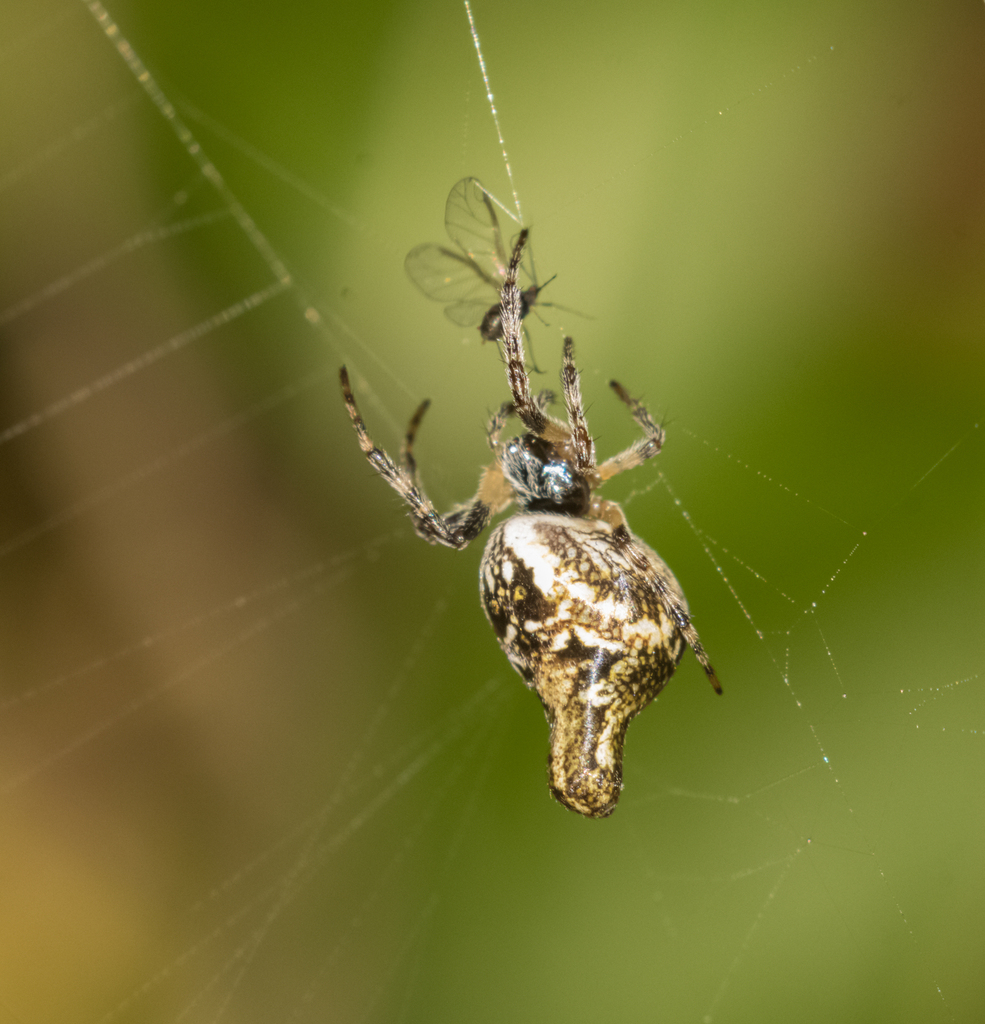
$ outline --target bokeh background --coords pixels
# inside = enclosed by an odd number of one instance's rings
[[[635,428],[605,384],[616,376],[667,425],[660,459],[606,488],[679,576],[726,692],[715,698],[692,656],[629,734],[624,797],[611,820],[586,822],[551,802],[545,787],[546,728],[539,706],[498,651],[475,595],[481,543],[460,554],[420,543],[396,499],[360,458],[336,385],[337,366],[348,364],[372,435],[393,451],[416,403],[433,399],[417,450],[428,492],[444,508],[470,495],[487,454],[482,424],[506,393],[496,351],[446,319],[404,276],[403,257],[418,242],[443,240],[444,201],[454,181],[473,174],[506,203],[512,196],[463,7],[458,3],[111,3],[12,0],[0,14],[0,403],[0,637],[0,1022],[183,1021],[978,1021],[983,1018],[984,532],[982,410],[985,380],[985,6],[872,4],[501,3],[474,8],[538,274],[555,304],[529,330],[546,387],[556,372],[562,331],[575,335],[591,425],[603,456],[628,444]]]

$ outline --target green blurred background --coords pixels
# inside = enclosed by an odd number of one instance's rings
[[[418,242],[443,240],[443,203],[454,181],[473,174],[505,202],[512,194],[460,4],[113,3],[102,26],[78,0],[12,0],[0,15],[0,251],[3,703],[0,707],[0,1023],[107,1021],[980,1021],[985,1013],[983,594],[985,503],[981,422],[985,377],[985,8],[980,4],[481,4],[474,10],[540,278],[555,303],[529,330],[547,387],[556,372],[562,331],[574,334],[591,427],[604,457],[633,439],[634,425],[605,385],[616,376],[667,425],[661,458],[606,488],[678,574],[726,693],[717,699],[690,655],[662,697],[629,731],[623,800],[611,820],[586,822],[551,802],[545,784],[547,730],[538,704],[507,665],[478,607],[479,543],[459,554],[417,541],[398,501],[360,457],[336,386],[337,365],[348,364],[372,436],[393,451],[417,402],[433,399],[416,451],[429,492],[441,508],[470,496],[487,453],[482,425],[506,393],[496,351],[451,323],[405,279],[402,258]],[[191,153],[114,48],[125,36],[202,148]],[[253,225],[293,275],[281,292]]]

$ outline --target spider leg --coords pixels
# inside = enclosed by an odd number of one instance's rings
[[[545,410],[556,401],[556,393],[549,389],[544,389],[536,396],[534,400],[538,407],[543,411]]]
[[[647,410],[639,401],[631,397],[622,385],[615,381],[611,381],[610,386],[621,400],[629,407],[635,421],[645,436],[632,443],[629,448],[608,459],[597,468],[600,480],[606,480],[624,471],[634,468],[660,452],[665,436],[663,428],[656,424]]]
[[[462,549],[482,531],[491,516],[490,506],[481,499],[483,488],[470,505],[453,511],[447,518],[441,516],[418,484],[412,452],[414,435],[427,407],[426,403],[419,408],[412,419],[402,446],[402,461],[399,466],[384,449],[377,447],[369,436],[352,392],[346,368],[340,368],[340,382],[344,400],[360,446],[372,466],[409,505],[415,532],[430,543],[440,543],[456,549]],[[496,493],[492,480],[489,489],[491,493]]]
[[[595,451],[594,442],[588,430],[580,389],[579,374],[574,362],[572,338],[566,337],[564,341],[561,380],[577,468],[582,473],[586,473],[595,467]]]
[[[498,411],[492,416],[487,426],[487,440],[491,449],[495,449],[499,442],[500,436],[510,416],[515,414],[514,406],[512,402],[504,402]]]
[[[427,398],[420,405],[411,419],[401,446],[400,463],[412,480],[417,483],[417,468],[413,453],[413,447],[417,432],[424,415],[429,407],[431,401]]]
[[[453,509],[443,519],[449,528],[463,529],[467,532],[473,531],[470,540],[479,533],[493,516],[504,510],[513,500],[513,489],[503,474],[499,463],[495,461],[483,470],[478,491],[472,500]]]
[[[517,274],[528,232],[524,228],[520,233],[509,264],[501,293],[500,311],[503,335],[503,347],[508,382],[513,399],[514,410],[529,432],[541,434],[549,421],[546,414],[532,397],[529,378],[525,365],[522,319],[524,311],[522,295],[517,285]]]
[[[687,624],[682,629],[684,636],[717,694],[722,695],[722,687],[700,641],[698,634],[688,617]]]
[[[516,415],[516,410],[513,402],[505,402],[490,420],[487,426],[487,439],[490,447],[494,449],[499,442],[500,436],[510,416]],[[543,413],[557,398],[553,391],[545,389],[532,398],[534,403]]]
[[[712,686],[718,694],[722,694],[722,688],[688,613],[677,594],[672,591],[661,574],[655,571],[649,561],[643,557],[632,541],[632,536],[624,526],[616,531],[641,573],[645,575],[660,596],[686,641],[696,656]]]

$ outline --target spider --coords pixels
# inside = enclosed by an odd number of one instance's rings
[[[621,507],[594,494],[607,479],[638,466],[661,451],[665,433],[641,404],[614,380],[609,385],[631,413],[643,436],[599,465],[585,417],[572,338],[564,338],[561,385],[568,423],[546,414],[556,395],[549,391],[532,394],[522,341],[523,299],[516,282],[527,230],[519,233],[500,296],[506,373],[512,398],[491,417],[486,434],[495,459],[483,472],[475,498],[440,516],[421,487],[413,452],[415,436],[430,402],[422,402],[409,423],[397,463],[370,439],[358,409],[345,367],[339,372],[343,396],[361,448],[372,466],[408,504],[416,533],[428,542],[462,550],[479,535],[491,518],[514,502],[518,510],[492,532],[479,566],[480,592],[485,612],[509,661],[542,702],[550,727],[549,786],[558,801],[580,814],[598,818],[612,814],[621,791],[624,738],[629,722],[659,694],[690,645],[716,692],[722,690],[690,618],[686,599],[671,570],[653,550],[631,533]],[[500,438],[510,417],[518,418],[527,432],[504,442]]]

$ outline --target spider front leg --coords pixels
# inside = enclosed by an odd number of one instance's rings
[[[428,406],[427,401],[419,407],[411,421],[402,444],[400,466],[396,463],[385,450],[376,446],[369,436],[352,392],[346,368],[340,368],[340,381],[343,397],[360,446],[372,466],[409,505],[415,532],[430,543],[440,543],[456,549],[463,549],[480,533],[489,520],[491,513],[490,506],[480,499],[482,491],[470,505],[442,517],[418,484],[413,449],[416,431]]]
[[[582,473],[587,473],[595,468],[595,446],[587,425],[580,388],[579,374],[574,362],[572,337],[565,337],[564,341],[561,380],[577,468]]]
[[[541,434],[548,423],[548,417],[531,394],[529,377],[526,370],[523,343],[523,299],[517,284],[517,275],[528,233],[527,229],[522,229],[519,235],[510,260],[501,293],[500,313],[502,324],[504,361],[515,413],[529,432]]]

